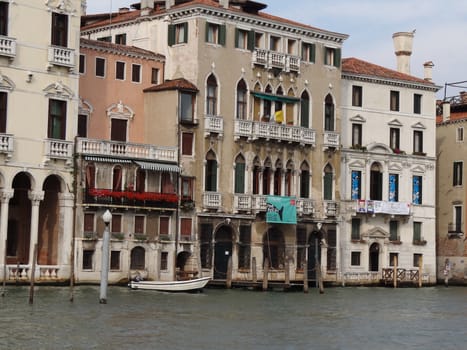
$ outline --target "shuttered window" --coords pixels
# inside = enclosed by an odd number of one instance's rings
[[[168,235],[169,233],[169,217],[160,217],[159,222],[159,235]]]
[[[180,232],[182,237],[191,237],[192,231],[192,219],[190,218],[181,218],[181,230]]]
[[[144,234],[145,232],[145,216],[136,215],[134,219],[134,233],[140,234]]]

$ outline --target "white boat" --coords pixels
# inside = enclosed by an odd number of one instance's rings
[[[128,286],[133,289],[152,290],[170,292],[189,292],[201,290],[203,288],[204,288],[211,278],[212,277],[204,277],[200,278],[186,280],[174,281],[131,281]]]

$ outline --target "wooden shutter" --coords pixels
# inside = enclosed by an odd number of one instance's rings
[[[169,46],[173,46],[175,43],[175,25],[171,24],[169,24],[168,27],[168,44]]]
[[[226,25],[220,25],[219,28],[219,44],[223,46],[225,46],[226,40]]]
[[[183,42],[186,43],[188,42],[188,22],[184,22],[186,23],[183,23],[184,37],[184,38]]]
[[[310,62],[315,62],[316,50],[316,45],[314,44],[310,44]]]
[[[326,172],[324,176],[324,190],[323,199],[326,200],[332,200],[332,182],[333,174],[329,172]]]
[[[144,226],[145,221],[145,217],[140,215],[136,215],[134,219],[134,233],[143,234],[145,233]]]
[[[182,136],[182,154],[191,156],[192,155],[193,135],[192,133],[183,133]]]
[[[334,66],[336,67],[340,67],[341,59],[341,49],[335,49],[334,52]]]
[[[84,232],[94,232],[94,213],[85,213],[84,216]]]
[[[111,232],[120,233],[122,232],[122,216],[120,215],[115,214],[112,216],[111,225]]]
[[[236,163],[235,172],[235,193],[245,193],[245,163]]]
[[[127,134],[126,136],[127,130],[127,120],[121,119],[112,118],[111,121],[111,140],[114,141],[118,141],[125,142],[126,140]]]
[[[255,47],[255,32],[256,31],[252,30],[248,32],[248,39],[247,46],[248,50],[253,51],[254,51]]]
[[[235,30],[235,48],[240,48],[239,43],[240,30],[237,27]]]
[[[159,224],[159,235],[168,235],[169,233],[169,217],[160,217]]]
[[[182,218],[181,221],[181,236],[191,236],[192,230],[192,219],[190,218]]]

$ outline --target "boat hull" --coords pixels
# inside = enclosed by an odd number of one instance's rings
[[[211,278],[209,277],[204,277],[200,278],[188,280],[178,281],[130,281],[129,287],[133,289],[150,290],[162,291],[169,292],[185,292],[196,291],[200,290],[205,287]]]

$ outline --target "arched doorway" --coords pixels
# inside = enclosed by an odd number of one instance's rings
[[[56,265],[58,260],[59,242],[59,232],[60,212],[59,203],[60,179],[56,176],[49,176],[45,181],[43,186],[44,196],[44,200],[40,203],[39,210],[39,222],[38,245],[37,263],[41,265]]]
[[[177,254],[176,263],[176,268],[180,270],[178,271],[183,271],[185,270],[185,266],[191,254],[192,253],[184,251]]]
[[[264,259],[268,259],[270,267],[274,269],[284,269],[285,265],[285,242],[284,237],[282,232],[276,228],[269,228],[267,232],[263,235],[263,267],[264,265]]]
[[[317,231],[313,231],[310,235],[308,241],[308,264],[307,268],[308,274],[308,281],[316,281],[316,264],[321,262],[321,249],[320,242],[322,237],[321,232]]]
[[[372,243],[369,249],[369,271],[371,271],[375,272],[379,271],[379,261],[380,245],[377,243]]]
[[[8,216],[7,241],[7,264],[14,264],[18,263],[23,264],[28,264],[29,257],[31,222],[30,223],[31,213],[31,202],[28,196],[28,194],[31,189],[31,182],[29,176],[25,173],[19,173],[14,178],[12,186],[14,191],[14,195],[9,202]]]
[[[232,256],[232,249],[233,245],[232,240],[232,229],[226,226],[221,226],[215,235],[214,264],[214,279],[226,279],[227,275],[228,262],[230,257]]]

